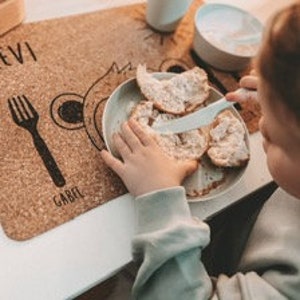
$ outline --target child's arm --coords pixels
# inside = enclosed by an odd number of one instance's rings
[[[192,217],[187,203],[184,188],[179,186],[183,179],[197,168],[197,161],[179,161],[165,155],[151,136],[145,133],[138,123],[133,121],[122,125],[121,132],[114,135],[115,145],[122,159],[116,158],[106,151],[101,152],[102,157],[108,166],[114,170],[121,178],[132,195],[136,197],[136,216],[137,222],[136,227],[137,233],[133,240],[133,256],[135,260],[144,260],[134,284],[133,293],[134,299],[184,299],[188,300],[208,298],[211,292],[211,281],[199,259],[201,249],[205,247],[209,240],[209,229],[207,225]],[[164,270],[161,275],[155,274],[160,266]],[[165,286],[172,285],[171,289]]]

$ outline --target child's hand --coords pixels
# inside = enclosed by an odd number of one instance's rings
[[[143,131],[142,127],[135,121],[130,120],[122,125],[122,129],[120,133],[114,135],[114,139],[115,145],[123,160],[117,159],[105,150],[102,150],[101,155],[106,164],[119,175],[131,194],[136,197],[143,194],[159,189],[167,188],[180,185],[184,178],[195,171],[198,165],[197,161],[178,161],[166,155],[157,144],[153,137]]]
[[[226,98],[228,101],[232,101],[239,102],[249,100],[257,101],[257,94],[258,78],[253,71],[252,73],[251,71],[250,75],[245,75],[247,76],[242,77],[239,83],[241,88],[247,89],[247,93],[240,93],[240,94],[236,92],[230,92],[226,94]]]

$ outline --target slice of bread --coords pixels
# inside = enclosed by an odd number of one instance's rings
[[[208,147],[209,143],[209,137],[206,130],[202,129],[197,129],[178,134],[165,134],[157,135],[157,141],[159,145],[164,151],[168,155],[179,160],[200,160],[200,159],[206,151]]]
[[[206,72],[198,67],[192,69],[176,75],[169,79],[160,80],[155,78],[153,74],[147,72],[145,65],[138,65],[137,70],[137,82],[143,94],[149,101],[153,102],[155,108],[165,112],[177,115],[182,115],[192,111],[199,106],[208,98],[210,89]]]
[[[194,159],[199,160],[206,151],[208,147],[209,143],[209,139],[208,130],[204,128],[202,129],[198,129],[179,134],[160,134],[155,131],[151,128],[154,124],[168,121],[178,117],[171,114],[158,112],[158,110],[154,108],[153,102],[147,101],[142,101],[136,105],[131,114],[130,118],[133,118],[141,124],[147,132],[148,131],[155,138],[158,144],[163,150],[166,154],[170,156],[179,160],[185,160]]]
[[[239,119],[229,110],[225,110],[218,115],[215,119],[209,132],[210,138],[209,147],[207,153],[212,161],[216,166],[225,167],[239,167],[245,165],[248,161],[250,157],[249,149],[246,143],[245,138],[246,133],[243,125]]]

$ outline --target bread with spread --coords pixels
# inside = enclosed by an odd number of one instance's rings
[[[147,100],[151,101],[158,110],[176,115],[183,115],[194,110],[198,106],[202,105],[209,95],[209,86],[206,72],[198,67],[192,69],[176,75],[169,79],[158,80],[153,74],[147,72],[145,65],[138,65],[137,70],[136,79],[142,93]]]
[[[245,136],[245,128],[239,119],[229,110],[225,110],[219,114],[211,125],[211,128],[209,132],[210,138],[209,146],[207,152],[208,155],[212,161],[216,166],[225,167],[239,167],[245,165],[249,159],[249,148],[246,143]]]
[[[208,148],[209,142],[209,137],[207,128],[201,128],[178,134],[167,133],[165,134],[160,134],[153,130],[152,126],[158,123],[164,122],[179,117],[168,113],[161,113],[155,108],[153,102],[149,101],[140,101],[134,108],[131,114],[131,117],[140,123],[146,131],[150,133],[154,137],[158,144],[163,150],[166,153],[170,156],[180,160],[194,159],[199,160]]]

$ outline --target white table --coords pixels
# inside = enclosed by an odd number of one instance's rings
[[[18,242],[8,239],[0,227],[0,298],[6,300],[31,299],[29,300],[67,299],[79,294],[107,278],[126,264],[131,261],[130,244],[134,229],[134,212],[133,199],[127,194],[84,214],[33,239],[22,242]],[[205,202],[191,204],[192,213],[202,218],[206,218],[266,184],[271,181],[265,162],[265,157],[261,145],[261,135],[257,133],[251,136],[251,159],[245,175],[239,184],[224,196]],[[62,0],[57,1],[47,0],[25,0],[27,13],[26,22],[29,22],[91,11],[121,5],[144,1],[130,0]],[[252,5],[257,4],[256,9],[263,2],[269,1],[252,1]],[[280,5],[288,1],[275,1]],[[270,0],[272,7],[276,8],[274,2]]]

